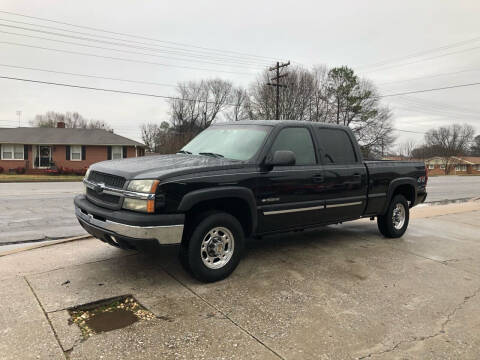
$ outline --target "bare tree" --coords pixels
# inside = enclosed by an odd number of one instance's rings
[[[211,123],[219,118],[221,113],[225,108],[231,96],[233,86],[231,82],[219,79],[214,79],[210,80],[203,80],[199,82],[194,82],[180,83],[177,87],[177,96],[179,99],[170,100],[170,113],[171,121],[176,129],[185,132],[197,132],[208,127]]]
[[[36,127],[48,127],[52,128],[57,127],[58,122],[63,122],[66,128],[73,128],[96,129],[104,129],[108,131],[113,131],[111,127],[104,121],[100,120],[89,120],[85,118],[77,112],[66,112],[65,114],[52,111],[49,111],[48,113],[36,115],[34,119],[30,124]]]
[[[480,135],[477,135],[474,139],[470,149],[470,155],[475,156],[480,156]]]
[[[398,155],[405,158],[409,159],[413,158],[413,152],[416,147],[416,142],[411,139],[399,144],[398,149]]]
[[[288,77],[281,79],[287,87],[282,89],[280,99],[281,119],[290,119],[333,123],[348,126],[352,129],[365,152],[372,156],[383,156],[394,141],[390,109],[381,105],[377,90],[373,84],[366,80],[359,79],[352,70],[346,67],[336,68],[327,71],[326,67],[320,66],[310,71],[297,67],[293,67],[288,70]],[[275,92],[273,88],[267,85],[270,76],[265,71],[250,88],[247,114],[254,119],[275,119]]]
[[[456,163],[455,159],[452,157],[457,157],[467,153],[474,136],[474,128],[467,124],[461,125],[456,124],[446,127],[441,127],[429,130],[425,135],[425,141],[427,146],[435,148],[439,155],[443,160],[445,167],[445,174],[449,173],[451,169]]]
[[[247,91],[241,87],[237,87],[232,89],[228,103],[229,103],[225,110],[225,118],[229,121],[235,121],[244,120],[249,118],[247,101],[249,101]]]

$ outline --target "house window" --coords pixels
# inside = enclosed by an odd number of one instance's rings
[[[78,145],[76,145],[70,147],[71,155],[71,160],[74,161],[80,161],[82,158],[82,147]]]
[[[2,160],[24,160],[24,145],[16,144],[5,144],[0,147],[2,148],[1,155]]]
[[[440,169],[444,169],[443,170],[445,169],[445,165],[443,163],[441,166],[440,164]]]
[[[432,168],[433,170],[435,166],[434,165],[434,164],[429,164],[428,167],[428,169],[432,170]]]
[[[456,167],[455,165],[455,170],[458,171],[466,171],[466,165],[457,165]]]
[[[123,157],[123,150],[122,146],[112,146],[112,159],[122,159]]]

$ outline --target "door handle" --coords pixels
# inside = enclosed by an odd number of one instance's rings
[[[324,182],[324,176],[322,175],[315,175],[312,177],[312,181],[315,183],[320,183]]]
[[[354,181],[355,180],[361,180],[361,174],[357,173],[353,174]]]

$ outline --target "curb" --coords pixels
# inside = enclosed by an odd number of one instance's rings
[[[35,249],[54,245],[71,242],[80,240],[84,240],[92,238],[92,236],[90,235],[83,235],[79,236],[63,239],[47,241],[43,241],[34,245],[32,245],[3,252],[0,252],[0,257],[1,257],[18,253]]]

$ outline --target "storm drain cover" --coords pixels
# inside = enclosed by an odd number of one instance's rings
[[[83,337],[86,338],[94,334],[122,328],[130,325],[140,320],[150,320],[155,318],[155,315],[146,309],[137,302],[134,297],[130,295],[94,302],[69,309],[71,317],[71,321],[80,327]]]

